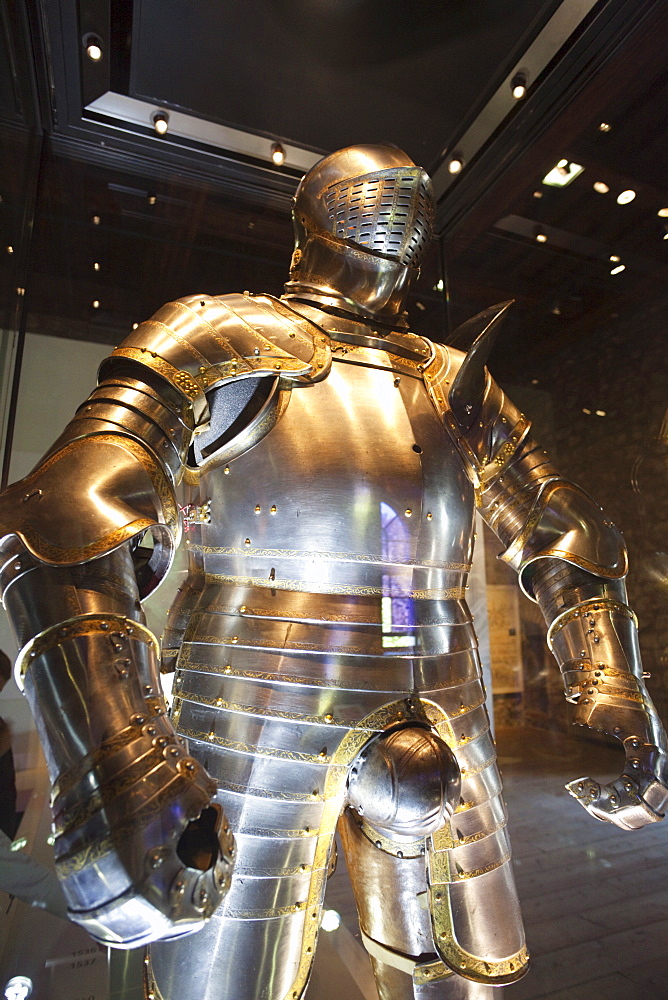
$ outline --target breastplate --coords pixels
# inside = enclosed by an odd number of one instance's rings
[[[209,504],[211,523],[198,527],[189,540],[192,553],[200,556],[205,577],[279,590],[340,595],[438,600],[461,599],[471,557],[473,492],[460,460],[425,390],[421,373],[409,374],[382,351],[347,348],[343,358],[336,355],[329,376],[319,383],[291,389],[286,408],[269,433],[239,457],[204,472],[195,501]]]

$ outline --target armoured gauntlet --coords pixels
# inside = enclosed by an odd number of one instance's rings
[[[167,716],[157,672],[157,643],[135,608],[117,593],[114,601],[115,580],[127,582],[132,563],[124,549],[82,568],[54,569],[41,566],[21,546],[3,565],[4,601],[22,640],[34,630],[35,615],[52,622],[24,645],[17,662],[17,679],[24,689],[36,721],[53,785],[52,802],[56,866],[68,903],[69,916],[100,941],[116,947],[136,947],[158,938],[179,936],[197,929],[216,907],[227,884],[232,842],[230,831],[221,828],[221,809],[211,803],[216,786],[179,740]],[[71,609],[85,613],[63,616],[66,604]],[[85,611],[95,605],[105,610]]]
[[[619,779],[603,787],[589,777],[570,782],[567,789],[593,816],[633,830],[662,818],[668,802],[666,747],[666,735],[644,684],[638,648],[636,616],[625,602],[625,587],[620,583],[614,588],[592,579],[590,589],[597,587],[602,593],[562,610],[553,620],[548,631],[548,643],[562,671],[566,697],[574,705],[573,722],[612,735],[623,743],[627,763]],[[554,568],[548,564],[540,567],[535,585],[545,607],[551,607],[544,595]],[[572,576],[586,575],[570,566]]]

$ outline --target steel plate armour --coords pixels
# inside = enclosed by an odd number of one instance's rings
[[[450,974],[444,964],[480,981],[502,982],[517,978],[526,964],[522,925],[510,868],[500,783],[484,700],[475,635],[464,596],[473,543],[474,490],[460,456],[426,390],[419,355],[413,361],[364,345],[332,343],[333,364],[326,380],[282,390],[273,404],[281,412],[267,435],[233,459],[229,443],[191,482],[187,510],[204,512],[186,531],[191,571],[165,635],[182,639],[175,681],[174,720],[192,750],[218,782],[220,799],[236,833],[237,857],[232,886],[224,906],[201,933],[212,943],[226,942],[213,975],[205,963],[195,968],[178,948],[153,948],[156,985],[168,996],[177,996],[181,984],[200,997],[255,998],[261,982],[268,997],[298,997],[305,987],[313,954],[334,830],[344,804],[349,767],[365,742],[386,728],[411,721],[430,725],[455,751],[462,773],[462,798],[453,822],[427,842],[385,845],[398,859],[427,855],[434,936],[440,957],[421,973],[437,979]],[[245,981],[225,958],[231,954],[257,955],[266,966]]]

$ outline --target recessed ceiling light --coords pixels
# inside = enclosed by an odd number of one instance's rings
[[[614,268],[610,271],[610,274],[613,275],[620,273],[625,270],[625,266],[626,265],[620,264]]]
[[[157,196],[153,194],[149,194],[147,199],[150,206],[151,205],[155,205],[157,202]]]
[[[84,42],[86,49],[86,53],[89,59],[94,62],[98,62],[101,60],[103,53],[101,40],[96,36],[92,35],[88,35]]]
[[[609,260],[612,262],[619,262],[621,258],[617,255],[610,255]]]
[[[629,189],[620,193],[617,198],[617,203],[621,205],[627,204],[633,201],[636,197],[636,193],[633,189]]]
[[[599,131],[606,133],[610,131],[611,130],[611,126],[609,123],[603,122],[599,124]]]
[[[14,249],[12,245],[9,245],[6,247],[7,253],[12,254],[14,253]]]
[[[566,159],[561,159],[546,175],[541,182],[545,185],[556,187],[565,187],[584,171],[584,167],[579,164],[571,162]]]
[[[511,81],[511,89],[512,95],[515,100],[520,100],[526,96],[528,85],[528,79],[526,73],[522,72],[518,72]]]
[[[606,415],[606,411],[601,409],[597,409],[596,411],[595,409],[595,414],[600,417],[605,417]]]
[[[132,329],[135,330],[137,329],[139,324],[135,322],[135,323],[132,324]]]
[[[442,278],[437,281],[437,282],[433,287],[434,292],[435,291],[443,291],[444,289],[444,283]]]
[[[463,165],[463,157],[458,153],[453,154],[448,163],[448,171],[452,174],[457,174],[462,171]]]
[[[94,309],[98,309],[100,306],[100,302],[99,300],[95,300],[92,302],[92,306]]]
[[[165,135],[169,128],[169,116],[164,112],[155,112],[152,117],[152,124],[157,134],[161,135]]]
[[[668,208],[662,208],[658,210],[658,216],[664,218],[668,217]]]
[[[589,415],[591,415],[591,409],[584,407],[583,406],[582,411],[583,413]]]
[[[99,215],[94,215],[91,220],[94,225],[99,225],[101,220]]]
[[[100,270],[100,266],[99,262],[94,262],[93,267],[95,271],[99,271]]]
[[[608,185],[600,181],[598,181],[593,184],[593,189],[598,193],[603,194],[607,194],[610,189]]]
[[[542,233],[538,233],[535,238],[537,242],[544,243],[548,240],[546,234]]]
[[[538,199],[542,198],[543,194],[541,191],[534,191],[533,193],[533,197]]]
[[[271,146],[271,158],[273,163],[278,166],[282,165],[284,163],[286,154],[284,149],[280,143],[276,142]]]

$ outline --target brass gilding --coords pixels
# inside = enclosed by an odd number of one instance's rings
[[[428,866],[430,899],[434,940],[438,953],[446,966],[464,978],[477,982],[498,986],[505,985],[516,981],[528,971],[529,955],[526,946],[522,946],[516,953],[504,959],[494,960],[473,955],[462,947],[457,939],[450,895],[449,886],[455,883],[484,876],[510,862],[510,853],[505,854],[494,862],[474,871],[453,870],[448,847],[444,846],[451,840],[441,838],[437,842],[443,845],[437,849],[432,836],[428,841]]]
[[[624,603],[607,598],[597,598],[588,600],[568,609],[555,618],[549,628],[547,635],[547,644],[550,650],[553,651],[553,638],[562,629],[571,622],[584,617],[592,611],[603,611],[620,614],[624,617],[632,620],[636,628],[638,627],[637,617],[631,608]]]
[[[154,371],[176,388],[184,396],[191,401],[203,394],[206,387],[200,384],[187,372],[178,369],[147,348],[121,347],[112,352],[111,357],[124,358],[137,362]]]
[[[25,675],[32,662],[52,649],[65,643],[82,637],[99,634],[108,635],[110,627],[123,632],[128,636],[152,648],[156,656],[159,656],[159,646],[157,640],[151,631],[141,623],[123,616],[110,613],[101,614],[92,613],[75,617],[49,627],[30,640],[19,652],[15,666],[17,684],[22,688]]]

